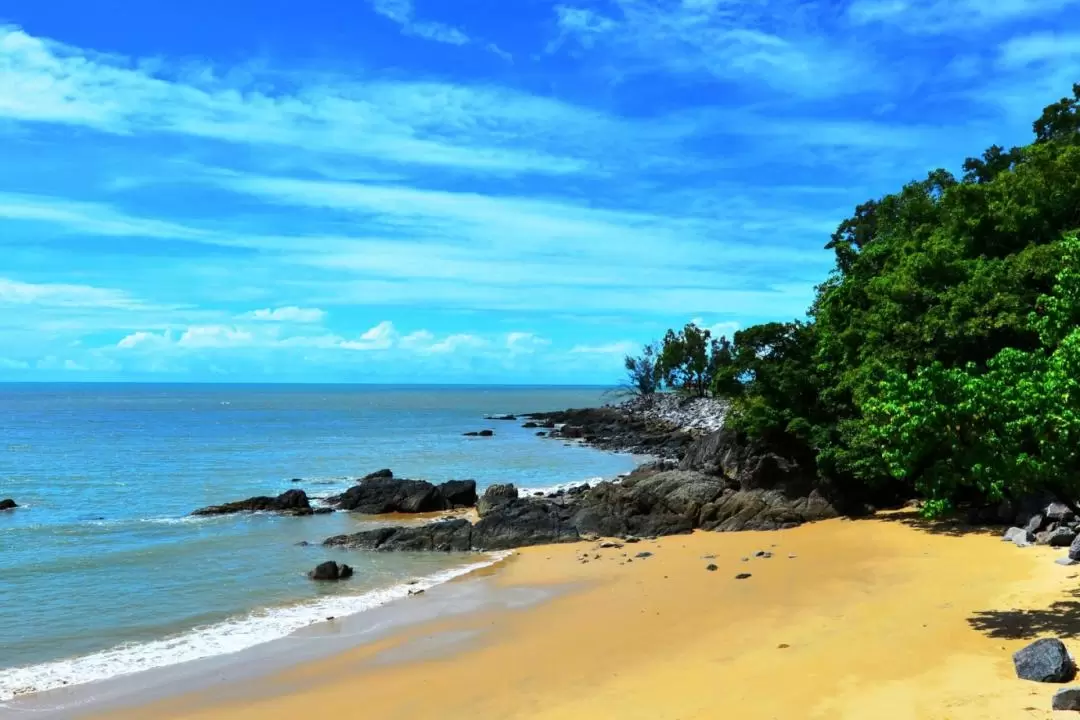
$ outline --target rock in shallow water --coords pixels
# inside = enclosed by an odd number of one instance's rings
[[[0,500],[0,511],[9,510],[14,509],[18,507],[17,503],[12,499],[11,498]]]
[[[277,497],[259,496],[240,501],[202,508],[195,511],[191,515],[198,516],[233,514],[245,512],[274,512],[288,515],[301,516],[314,514],[306,494],[303,490],[293,490],[286,491]]]
[[[1014,664],[1018,678],[1031,681],[1053,683],[1069,682],[1075,677],[1076,671],[1075,665],[1064,644],[1057,638],[1041,639],[1018,651],[1013,656]]]
[[[327,561],[319,565],[314,569],[308,573],[308,577],[313,580],[320,581],[334,581],[347,579],[353,575],[353,570],[350,566],[332,561]]]

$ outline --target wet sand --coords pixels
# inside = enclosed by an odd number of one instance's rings
[[[956,535],[903,514],[877,519],[829,521],[775,533],[696,533],[601,550],[591,543],[524,549],[481,581],[501,588],[558,587],[550,600],[519,609],[505,607],[420,623],[368,644],[263,677],[107,715],[111,718],[184,718],[188,720],[292,720],[296,718],[463,719],[479,720],[595,718],[696,720],[726,717],[747,720],[784,718],[964,720],[1050,718],[1050,699],[1056,687],[1016,680],[1010,654],[1036,637],[1074,635],[1080,627],[1077,569],[1054,564],[1064,551],[1045,548],[1019,549],[989,533]],[[420,595],[406,602],[423,603],[436,600]],[[754,558],[756,551],[772,552],[772,558]]]

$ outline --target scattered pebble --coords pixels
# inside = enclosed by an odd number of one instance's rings
[[[640,538],[632,536],[631,536],[624,538],[625,542],[629,544],[632,544],[640,542]]]
[[[326,619],[328,621],[333,621],[335,618],[335,616],[327,616]]]
[[[770,552],[766,551],[759,551],[755,553],[754,557],[758,558],[767,559],[772,557],[774,555]]]
[[[718,570],[718,566],[714,564],[710,564],[706,566],[706,570],[709,571],[716,571]]]
[[[645,558],[652,557],[653,553],[646,551],[645,552],[641,552],[636,555],[635,557],[640,558]]]
[[[749,562],[750,558],[748,557],[742,557],[741,560],[743,562]]]
[[[716,557],[716,555],[710,554],[708,555],[706,555],[702,556],[702,559],[715,559]]]
[[[778,649],[786,649],[790,648],[790,645],[786,643],[782,643],[778,645]]]
[[[409,590],[408,595],[413,596],[422,594],[426,593],[424,589],[411,589],[413,590]]]
[[[737,575],[736,574],[735,579],[740,580],[748,579],[752,577],[753,576],[749,573],[741,573]]]
[[[791,559],[796,559],[797,557],[797,555],[793,554],[789,554],[788,558]]]

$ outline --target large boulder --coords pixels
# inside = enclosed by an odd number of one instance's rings
[[[247,512],[273,512],[287,515],[302,516],[315,514],[304,490],[292,489],[276,497],[262,496],[253,497],[245,500],[201,508],[193,512],[192,515],[199,516],[220,515]]]
[[[738,481],[696,471],[668,470],[654,473],[633,473],[621,483],[600,483],[581,499],[573,521],[579,531],[609,536],[658,536],[688,532],[696,528],[711,530],[770,530],[791,527],[802,523],[836,517],[838,512],[829,501],[815,490],[804,496],[790,496],[778,490],[756,489],[739,489]]]
[[[1065,646],[1058,638],[1046,638],[1039,640],[1016,652],[1013,656],[1015,669],[1018,677],[1025,680],[1049,683],[1060,683],[1072,681],[1076,674],[1076,667]]]
[[[463,519],[452,519],[419,525],[409,526],[385,527],[353,534],[331,537],[324,541],[323,545],[377,551],[469,551],[472,546],[472,524]]]
[[[449,509],[474,507],[478,499],[475,480],[452,480],[441,484],[437,488],[444,501],[445,506]]]
[[[570,521],[569,513],[557,504],[544,500],[515,498],[493,505],[472,528],[472,545],[477,550],[500,550],[526,546],[578,541],[580,537],[576,529]]]
[[[1080,711],[1080,687],[1070,687],[1058,690],[1053,697],[1052,702],[1052,709],[1056,711]]]
[[[1070,560],[1076,561],[1080,561],[1080,534],[1071,544],[1068,551],[1068,556]]]
[[[334,581],[347,579],[353,575],[353,570],[350,566],[332,561],[327,561],[319,565],[308,573],[308,577],[313,580],[320,581]]]
[[[446,509],[446,502],[436,486],[424,481],[378,477],[374,477],[360,482],[341,495],[329,498],[328,502],[345,510],[366,514],[434,512]]]
[[[477,505],[478,514],[482,517],[492,510],[495,506],[518,498],[518,489],[512,484],[496,484],[488,487],[479,501]]]
[[[1077,532],[1066,526],[1062,526],[1054,529],[1041,532],[1036,535],[1036,543],[1043,545],[1048,545],[1054,547],[1070,547],[1077,536]]]
[[[11,498],[0,500],[0,511],[4,511],[14,509],[18,507],[17,503],[12,499]]]

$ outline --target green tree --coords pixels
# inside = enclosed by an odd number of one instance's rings
[[[644,346],[641,354],[637,356],[627,355],[624,359],[624,367],[627,373],[627,379],[623,386],[629,393],[638,396],[647,396],[655,394],[659,390],[662,381],[659,363],[659,349],[655,342]]]
[[[716,355],[722,351],[719,342],[713,339],[709,330],[700,328],[695,323],[688,323],[680,332],[669,330],[663,339],[660,351],[659,362],[660,371],[664,381],[668,386],[686,394],[698,397],[705,397],[710,390]]]
[[[863,403],[868,432],[879,443],[885,463],[894,477],[910,479],[928,499],[927,510],[931,513],[946,511],[965,490],[974,489],[978,496],[993,500],[1049,491],[1071,505],[1080,495],[1080,455],[1075,451],[1080,441],[1080,243],[1074,234],[1062,241],[1063,263],[1052,293],[1042,298],[1028,320],[1039,338],[1039,346],[1030,352],[1010,347],[999,351],[983,368],[975,363],[949,368],[938,361],[910,375],[892,371],[879,386],[879,394]]]

